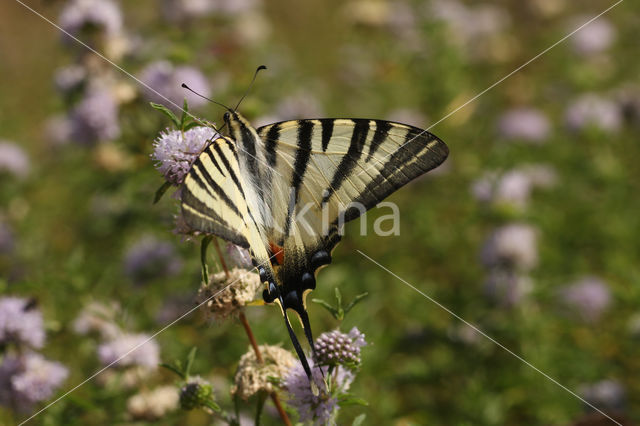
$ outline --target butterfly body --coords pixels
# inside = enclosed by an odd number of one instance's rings
[[[448,149],[442,141],[430,133],[408,125],[381,120],[357,119],[315,119],[284,121],[254,129],[248,121],[235,111],[228,111],[224,117],[230,136],[216,138],[200,155],[185,179],[182,191],[182,209],[185,220],[192,228],[218,236],[249,249],[265,287],[263,295],[265,302],[279,304],[295,348],[309,376],[310,372],[307,361],[288,320],[287,310],[292,309],[301,319],[306,337],[313,351],[313,343],[305,302],[306,295],[315,288],[318,270],[332,262],[331,253],[340,240],[344,223],[359,216],[406,183],[441,164],[448,156]]]

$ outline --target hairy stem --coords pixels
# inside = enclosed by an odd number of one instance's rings
[[[263,363],[264,362],[256,340],[251,328],[243,311],[239,313],[239,318],[243,326],[248,337],[252,347],[256,355],[256,358],[259,363]],[[276,392],[271,392],[270,396],[284,424],[288,426],[291,426],[291,423],[282,405]]]

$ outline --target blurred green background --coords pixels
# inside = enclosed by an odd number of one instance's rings
[[[347,300],[366,290],[371,295],[351,312],[340,329],[360,328],[369,342],[351,392],[369,402],[369,407],[344,408],[338,424],[348,424],[359,412],[367,413],[367,424],[518,424],[608,424],[580,401],[359,254],[365,253],[581,396],[627,424],[640,422],[640,267],[640,145],[640,62],[637,33],[640,5],[626,1],[447,119],[440,119],[614,3],[610,2],[554,0],[446,1],[160,1],[117,2],[121,19],[94,5],[98,17],[62,19],[61,14],[82,2],[28,1],[29,6],[72,31],[132,74],[151,82],[149,64],[162,60],[203,73],[202,89],[222,103],[235,104],[248,85],[256,65],[268,65],[239,111],[258,125],[280,120],[321,116],[388,118],[430,129],[450,146],[451,154],[445,165],[389,197],[401,210],[400,236],[382,237],[371,232],[375,211],[368,217],[368,236],[358,236],[359,223],[351,223],[330,267],[321,272],[314,296],[330,301],[337,286]],[[82,381],[102,366],[95,352],[100,339],[74,333],[73,321],[89,302],[118,303],[121,328],[151,334],[192,307],[200,281],[199,246],[172,233],[179,203],[169,196],[152,206],[153,194],[164,181],[150,160],[153,139],[170,123],[147,105],[149,98],[135,81],[59,33],[55,28],[13,0],[0,2],[0,140],[21,147],[30,164],[16,168],[5,148],[0,151],[0,288],[3,294],[35,299],[44,316],[48,339],[41,353],[67,366],[70,374],[58,394]],[[156,337],[162,362],[170,362],[198,346],[195,372],[215,380],[219,400],[227,405],[235,368],[248,343],[238,321],[208,322],[196,311]],[[160,369],[133,389],[106,385],[97,377],[34,419],[37,424],[109,424],[135,422],[127,412],[127,399],[138,390],[173,383],[175,378]],[[277,307],[249,307],[245,310],[259,342],[291,347]],[[174,411],[156,421],[162,424],[208,424],[204,413]],[[339,325],[318,305],[309,307],[315,335]],[[92,83],[108,89],[112,100],[83,103]],[[212,104],[194,105],[198,115],[219,122],[223,110]],[[0,406],[0,423],[13,424],[28,415]],[[139,242],[147,238],[164,253],[140,252]],[[165,82],[156,87],[174,91],[178,103],[183,93]],[[267,409],[265,424],[278,424],[278,418]]]

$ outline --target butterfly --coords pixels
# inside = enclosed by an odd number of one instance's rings
[[[310,119],[286,121],[255,128],[237,111],[229,109],[223,116],[229,136],[219,136],[210,142],[193,164],[184,181],[181,194],[181,208],[186,223],[195,230],[215,235],[249,250],[265,286],[263,297],[265,302],[279,304],[292,343],[307,375],[311,377],[309,364],[289,321],[288,310],[295,312],[300,318],[306,338],[314,355],[315,351],[306,305],[306,296],[315,288],[318,270],[332,262],[332,252],[341,238],[341,225],[358,217],[405,184],[443,163],[450,152],[444,142],[429,132],[412,126],[384,120],[362,119]]]

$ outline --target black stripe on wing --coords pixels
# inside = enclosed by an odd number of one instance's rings
[[[342,158],[332,178],[332,182],[324,191],[322,202],[327,202],[333,193],[339,190],[344,181],[348,179],[349,175],[356,165],[362,154],[370,127],[369,126],[370,120],[360,119],[354,119],[354,126],[349,147],[347,152]]]

